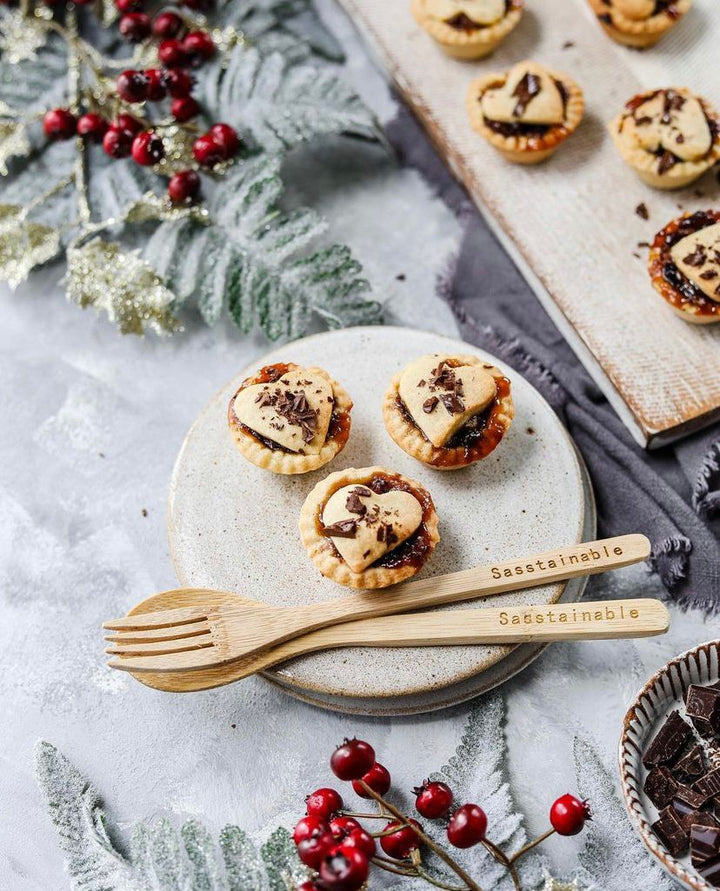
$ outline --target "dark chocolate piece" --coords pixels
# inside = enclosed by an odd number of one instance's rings
[[[681,855],[687,848],[689,841],[689,836],[672,807],[667,807],[659,813],[659,819],[651,825],[652,830],[673,856]]]
[[[518,83],[513,92],[513,96],[517,98],[516,104],[513,110],[513,117],[522,117],[528,105],[532,98],[540,93],[541,89],[541,85],[540,80],[537,75],[527,72]]]
[[[691,718],[696,718],[708,723],[715,732],[720,732],[720,690],[708,686],[692,685],[688,688],[686,696],[686,713]]]
[[[641,202],[635,207],[635,212],[638,216],[644,220],[649,220],[649,212],[645,203]]]
[[[348,495],[346,502],[346,508],[348,512],[362,516],[367,512],[367,507],[361,500],[359,495],[354,491]]]
[[[691,728],[683,719],[677,710],[671,712],[651,743],[643,758],[643,764],[649,768],[674,762],[687,743],[692,734]]]
[[[698,869],[699,874],[704,878],[706,882],[714,887],[720,887],[720,858],[714,862],[703,866]]]
[[[339,520],[334,524],[324,527],[325,534],[329,536],[341,538],[355,538],[357,530],[357,521],[352,519]]]
[[[696,868],[720,858],[720,827],[715,827],[699,825],[694,825],[691,831],[691,862]]]
[[[697,822],[700,816],[700,809],[705,803],[704,796],[686,787],[680,786],[672,802],[672,807],[686,832],[689,833],[692,825]]]
[[[656,767],[649,772],[645,781],[644,790],[646,794],[658,810],[661,810],[671,803],[679,787],[678,783],[666,767]]]
[[[675,765],[673,769],[673,775],[682,782],[689,781],[693,781],[703,775],[706,771],[703,747],[699,743],[690,749]]]
[[[462,401],[453,393],[442,393],[440,398],[449,414],[459,414],[465,411],[465,407]]]
[[[425,400],[423,404],[423,409],[424,413],[431,413],[435,409],[439,402],[438,397],[433,396]]]
[[[692,789],[704,797],[704,801],[707,802],[713,799],[720,802],[720,768],[716,768],[696,781],[693,785]]]

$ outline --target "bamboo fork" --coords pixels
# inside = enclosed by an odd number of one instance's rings
[[[167,672],[139,671],[137,677],[148,686],[170,692],[190,692],[209,689],[237,681],[296,657],[327,649],[356,646],[369,647],[391,647],[537,643],[554,641],[638,638],[667,633],[670,621],[667,609],[658,599],[640,599],[513,607],[467,609],[445,612],[440,617],[436,612],[414,613],[355,621],[318,630],[230,663],[193,670]],[[121,658],[110,665],[135,672],[126,659]],[[153,601],[162,599],[164,595],[157,595],[142,605],[151,607]],[[208,607],[218,596],[208,596]]]
[[[252,655],[314,631],[354,620],[369,619],[542,585],[636,563],[650,556],[650,544],[646,536],[635,534],[560,548],[522,559],[487,565],[446,575],[411,581],[385,590],[360,592],[335,600],[293,608],[276,607],[223,592],[211,592],[206,589],[184,589],[166,594],[195,605],[121,618],[104,623],[104,628],[118,633],[109,636],[108,653],[121,657],[110,662],[111,667],[139,672],[167,672],[192,670],[221,665]],[[209,593],[218,597],[209,608],[203,600]]]

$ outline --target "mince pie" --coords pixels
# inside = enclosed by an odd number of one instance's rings
[[[658,292],[682,318],[689,322],[707,324],[720,321],[720,211],[709,210],[686,214],[672,221],[657,234],[651,246],[649,256],[649,273],[654,287]]]
[[[316,485],[307,498],[301,510],[299,525],[302,540],[313,562],[323,575],[343,585],[355,588],[383,588],[414,575],[422,568],[439,540],[437,516],[431,496],[419,483],[381,467],[372,467],[361,469],[350,468],[333,473]]]
[[[343,387],[321,368],[300,366],[290,363],[279,363],[264,367],[243,382],[230,401],[228,409],[228,422],[238,448],[247,459],[257,466],[281,474],[299,474],[315,470],[331,461],[346,445],[350,433],[352,401]]]
[[[605,32],[618,43],[628,46],[641,48],[653,45],[678,22],[678,20],[691,8],[691,0],[590,0],[590,4]]]
[[[488,74],[472,81],[467,98],[467,106],[472,126],[509,160],[520,164],[535,164],[549,157],[566,138],[578,127],[584,111],[584,100],[581,88],[565,74],[557,73],[533,61],[522,61],[505,73]]]
[[[510,382],[498,368],[474,356],[449,356],[435,354],[417,359],[394,376],[384,399],[383,414],[386,428],[393,439],[406,453],[432,467],[442,470],[457,469],[483,459],[494,450],[509,429],[514,413]]]
[[[464,59],[476,59],[488,55],[517,26],[522,14],[524,0],[412,0],[411,7],[415,19],[438,43],[446,53],[454,57]]]
[[[623,110],[609,125],[612,137],[622,157],[647,184],[661,189],[672,189],[685,186],[697,179],[720,159],[720,118],[709,103],[684,88],[670,88],[648,91],[637,95],[626,104]]]

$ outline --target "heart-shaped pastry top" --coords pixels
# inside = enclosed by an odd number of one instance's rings
[[[675,244],[670,251],[671,258],[680,271],[707,296],[714,301],[720,303],[720,221],[690,234]]]
[[[543,125],[563,124],[565,117],[565,100],[555,80],[549,71],[537,63],[530,61],[523,61],[514,66],[508,73],[504,85],[486,90],[482,95],[481,106],[485,118],[502,123],[523,123]]]
[[[309,369],[294,368],[275,381],[250,385],[242,389],[235,398],[233,408],[239,422],[254,432],[291,452],[311,455],[319,452],[325,443],[334,405],[333,389],[328,380]]]
[[[707,154],[712,146],[713,136],[701,103],[697,98],[670,89],[659,91],[634,108],[623,124],[623,131],[647,152],[654,153],[664,150],[685,161],[698,160]]]
[[[483,26],[491,25],[503,18],[505,11],[505,0],[427,0],[425,9],[428,16],[439,21],[447,22],[460,15],[465,15],[474,23]]]
[[[621,14],[630,19],[639,21],[647,19],[654,14],[657,6],[657,0],[612,0],[612,4]]]
[[[422,523],[423,509],[419,501],[409,492],[399,489],[392,489],[379,495],[364,485],[353,484],[344,487],[333,493],[323,508],[322,518],[325,534],[329,535],[340,555],[353,572],[361,572],[385,554],[399,546],[415,532]]]
[[[468,420],[488,407],[495,397],[497,390],[495,378],[480,366],[461,365],[455,368],[447,362],[452,358],[438,355],[428,355],[409,364],[401,375],[398,391],[401,399],[416,425],[434,446],[443,447]]]

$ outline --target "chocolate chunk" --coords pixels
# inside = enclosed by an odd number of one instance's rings
[[[651,829],[672,855],[677,856],[685,851],[689,842],[689,834],[685,830],[676,813],[670,806],[660,812],[658,820],[652,824]]]
[[[423,411],[428,414],[432,413],[438,404],[439,401],[437,396],[433,396],[424,401],[423,406]]]
[[[681,823],[688,834],[691,827],[697,820],[700,813],[700,809],[705,803],[704,796],[693,790],[683,786],[679,786],[671,805]]]
[[[419,388],[425,387],[427,384],[426,380],[424,379],[420,379],[422,380],[418,381],[417,386]]]
[[[370,497],[372,494],[371,490],[368,487],[359,485],[354,488],[352,492],[360,497]]]
[[[720,691],[709,686],[691,685],[688,689],[686,696],[686,713],[691,718],[698,718],[708,722],[716,732],[720,731]]]
[[[691,728],[676,709],[668,717],[656,735],[643,758],[643,764],[649,768],[674,762],[677,757],[685,746],[692,734]]]
[[[571,48],[575,46],[575,43],[571,40],[567,40],[562,44],[562,49],[567,49]]]
[[[692,789],[703,796],[704,803],[714,799],[720,802],[720,768],[716,768],[699,779],[693,784]]]
[[[707,259],[704,247],[700,244],[692,253],[687,255],[683,260],[685,264],[695,267],[702,267]]]
[[[346,500],[346,508],[349,512],[362,516],[366,513],[367,509],[366,505],[361,500],[358,494],[353,491],[348,496]]]
[[[696,868],[720,858],[720,827],[714,827],[697,824],[692,828],[690,837],[691,853],[691,862]]]
[[[699,274],[700,278],[707,281],[711,280],[717,277],[718,273],[716,270],[710,269],[704,272]]]
[[[660,156],[657,172],[661,175],[671,169],[677,162],[677,158],[671,151],[664,151]]]
[[[683,144],[684,142],[684,137],[682,133],[678,133],[675,140],[677,144]]]
[[[649,220],[649,213],[646,205],[643,201],[637,205],[635,209],[635,213],[641,218],[645,220]]]
[[[658,810],[661,810],[670,804],[674,797],[679,787],[677,782],[666,767],[656,767],[649,772],[645,781],[644,790],[646,794]]]
[[[534,74],[527,72],[518,83],[515,88],[512,95],[518,99],[513,110],[513,117],[522,117],[528,105],[532,98],[540,93],[541,89],[540,79]]]
[[[355,538],[357,530],[357,521],[353,519],[345,519],[324,527],[325,534],[329,536],[343,538]]]
[[[389,548],[399,541],[397,534],[393,530],[392,524],[387,524],[386,540]]]
[[[635,117],[635,124],[638,126],[646,126],[653,121],[652,117],[643,115],[645,116]]]
[[[694,780],[701,776],[705,773],[705,762],[703,749],[701,745],[697,744],[686,753],[677,763],[673,769],[674,776],[683,781]]]
[[[714,887],[720,887],[720,858],[712,863],[708,863],[697,869],[699,873],[706,882]]]
[[[447,411],[451,414],[461,414],[465,409],[464,403],[461,401],[455,393],[442,393],[440,399],[443,403]]]

